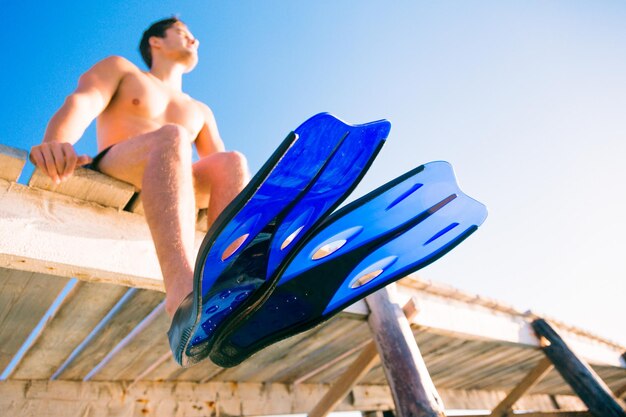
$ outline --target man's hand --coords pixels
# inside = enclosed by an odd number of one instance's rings
[[[71,176],[77,166],[81,166],[91,162],[91,158],[86,155],[77,156],[73,146],[69,143],[53,142],[45,142],[31,148],[30,157],[31,162],[33,163],[53,180],[57,185]]]

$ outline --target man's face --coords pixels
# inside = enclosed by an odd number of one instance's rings
[[[182,22],[177,22],[165,31],[165,37],[161,39],[160,45],[162,52],[172,60],[186,64],[187,68],[187,72],[191,71],[196,65],[198,61],[198,51],[199,41],[194,37],[186,26]]]

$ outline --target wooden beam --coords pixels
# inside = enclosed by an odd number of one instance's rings
[[[557,370],[585,404],[594,417],[626,417],[626,413],[606,385],[592,369],[570,349],[554,329],[544,319],[537,319],[531,324],[542,342],[543,351],[552,362]]]
[[[55,184],[52,179],[38,169],[35,170],[29,182],[29,187],[45,190],[91,202],[107,207],[111,207],[121,210],[124,208],[134,194],[135,190],[133,186],[95,171],[88,169],[78,167],[72,176],[59,184]]]
[[[369,343],[363,350],[356,360],[351,364],[346,372],[337,380],[320,401],[308,414],[309,417],[325,417],[345,398],[357,381],[369,372],[373,366],[379,363],[379,357],[377,353],[377,348],[375,343]]]
[[[419,297],[421,313],[411,320],[411,325],[426,328],[431,332],[453,337],[466,339],[502,341],[534,347],[539,347],[539,341],[527,317],[522,313],[496,311],[480,304],[477,300],[469,299],[460,300],[449,297],[445,294],[440,295],[423,290],[414,290],[409,285],[405,286],[400,282],[401,295],[407,297],[411,295]],[[599,364],[625,368],[626,362],[620,356],[624,350],[614,344],[568,332],[562,330],[561,335],[568,344],[577,351],[579,355],[592,364]],[[402,304],[404,300],[400,297],[398,301]]]
[[[14,148],[0,144],[0,179],[15,183],[18,179],[25,165],[27,156],[27,152],[20,149]]]
[[[300,384],[296,386],[285,383],[255,383],[211,382],[207,383],[138,381],[130,386],[123,382],[103,382],[93,381],[85,382],[65,380],[50,381],[42,380],[9,380],[0,382],[0,409],[6,416],[34,417],[47,416],[82,417],[86,415],[102,417],[114,417],[125,415],[152,417],[170,416],[185,417],[268,415],[306,413],[322,398],[328,386],[321,384]],[[351,401],[347,398],[337,407],[337,411],[384,411],[393,407],[393,401],[388,387],[376,385],[358,385],[354,388],[355,398]],[[447,402],[458,405],[453,408],[479,409],[493,403],[494,397],[501,397],[505,393],[490,391],[472,391],[470,397],[466,391],[441,389],[441,394]],[[588,417],[584,414],[546,414],[546,417]],[[539,405],[544,396],[531,396],[537,398]]]
[[[203,384],[184,382],[173,383],[167,382],[147,382],[141,381],[126,388],[122,382],[34,381],[22,381],[10,380],[0,382],[0,409],[5,416],[33,417],[48,416],[81,417],[86,415],[104,417],[122,416],[167,417],[175,416],[179,417],[238,416],[268,415],[302,413],[309,409],[322,397],[327,386],[315,384],[301,384],[295,388],[289,384],[271,383],[245,383],[211,382]],[[337,408],[342,411],[358,411],[346,400]]]
[[[520,398],[541,380],[546,374],[552,370],[554,366],[549,358],[546,357],[541,360],[531,372],[527,374],[517,387],[512,390],[503,401],[499,403],[491,412],[490,417],[505,417],[515,403]]]
[[[370,310],[368,321],[375,338],[376,343],[394,400],[397,417],[445,417],[442,401],[432,382],[410,327],[409,322],[398,304],[394,303],[395,284],[384,288],[367,297],[366,300]]]
[[[618,398],[626,397],[626,383],[619,388],[614,391],[615,396]]]
[[[96,205],[45,191],[31,189],[19,184],[0,181],[0,231],[12,239],[0,239],[0,267],[67,277],[75,277],[84,281],[106,282],[122,285],[163,291],[162,277],[151,236],[144,218],[138,215]],[[196,233],[196,245],[200,244],[204,234]]]

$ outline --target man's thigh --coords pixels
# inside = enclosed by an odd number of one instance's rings
[[[98,163],[98,168],[102,173],[134,185],[137,189],[141,189],[143,176],[147,159],[151,150],[154,145],[154,141],[158,134],[154,131],[134,137],[113,145]]]

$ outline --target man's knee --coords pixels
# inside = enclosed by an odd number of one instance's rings
[[[154,133],[156,137],[156,143],[153,148],[155,152],[162,154],[164,153],[169,155],[191,157],[191,144],[188,137],[188,133],[184,127],[176,124],[166,124],[156,131]]]
[[[237,151],[227,151],[229,152],[224,152],[224,156],[228,165],[238,169],[247,169],[247,160],[245,156],[241,153]]]

